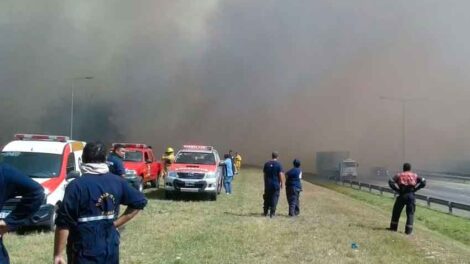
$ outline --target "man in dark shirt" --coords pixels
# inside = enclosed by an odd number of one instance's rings
[[[66,243],[68,263],[75,264],[88,263],[119,264],[119,243],[120,237],[117,229],[137,215],[147,205],[147,200],[144,195],[133,188],[124,179],[111,174],[106,163],[106,147],[100,143],[89,143],[84,147],[82,158],[83,162],[82,166],[83,176],[73,181],[67,186],[63,201],[59,207],[56,222],[56,229],[54,245],[54,264],[65,264],[62,254]],[[127,206],[126,210],[119,218],[115,217],[121,204]]]
[[[115,144],[113,147],[113,152],[108,155],[107,162],[109,167],[109,171],[114,174],[120,176],[124,176],[125,174],[125,169],[124,165],[123,160],[125,153],[125,149],[124,145],[120,144]]]
[[[7,200],[17,196],[21,196],[20,200],[16,205],[15,209],[11,212],[2,220],[0,220],[0,263],[5,264],[10,263],[8,254],[3,244],[3,235],[8,232],[16,230],[20,226],[25,225],[29,223],[29,218],[37,211],[44,200],[45,196],[42,186],[16,169],[7,165],[0,165],[0,210]]]
[[[283,169],[281,164],[278,160],[279,153],[273,151],[272,155],[272,159],[264,164],[263,172],[264,174],[264,191],[263,200],[264,198],[263,215],[265,216],[269,215],[271,218],[275,216],[276,208],[278,202],[280,190],[283,188]]]

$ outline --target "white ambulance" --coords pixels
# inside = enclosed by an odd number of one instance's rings
[[[42,185],[45,191],[45,198],[38,212],[31,217],[31,225],[43,227],[53,231],[57,205],[63,200],[65,188],[68,182],[76,178],[81,176],[80,166],[82,153],[86,142],[69,140],[69,138],[64,136],[56,136],[29,134],[16,134],[15,139],[4,146],[0,155],[0,161],[10,165],[18,169],[31,178]],[[0,213],[0,219],[5,218],[14,208],[20,197],[17,197],[6,202]]]

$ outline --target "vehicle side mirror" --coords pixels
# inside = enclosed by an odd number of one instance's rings
[[[79,178],[80,176],[80,172],[76,171],[71,171],[67,174],[66,179],[66,180],[70,180]]]

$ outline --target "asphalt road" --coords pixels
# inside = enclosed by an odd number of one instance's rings
[[[466,183],[456,182],[440,178],[432,178],[426,177],[427,183],[426,187],[418,192],[420,194],[432,197],[465,204],[470,204],[470,183]],[[374,178],[370,177],[366,178],[360,177],[356,180],[358,181],[380,186],[388,187],[388,178]],[[315,182],[315,180],[320,180],[323,178],[316,178],[319,176],[314,176],[310,174],[306,174],[303,179],[311,182]]]
[[[426,188],[420,190],[418,193],[424,195],[436,198],[444,199],[449,201],[461,203],[466,204],[470,204],[470,184],[466,183],[461,183],[449,181],[441,179],[436,179],[426,178],[427,183]],[[359,181],[380,186],[384,186],[388,187],[388,179],[374,179],[368,178],[364,179],[358,178]]]

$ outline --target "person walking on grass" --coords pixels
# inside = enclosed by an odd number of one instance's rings
[[[263,208],[263,215],[268,217],[268,213],[271,218],[275,216],[276,209],[279,197],[280,191],[283,187],[283,179],[284,175],[283,172],[283,168],[281,164],[278,160],[279,155],[278,152],[272,152],[272,159],[265,163],[263,168],[264,180],[264,192],[263,197],[264,201]]]
[[[411,166],[408,162],[403,165],[403,172],[399,173],[389,180],[389,185],[392,189],[398,193],[393,209],[391,221],[390,226],[390,231],[397,231],[400,216],[403,209],[406,205],[406,213],[407,217],[405,229],[405,233],[409,235],[413,232],[413,227],[415,208],[415,192],[422,188],[424,188],[426,184],[426,180],[420,177],[415,173],[411,172]]]
[[[302,176],[302,170],[300,169],[301,163],[299,159],[294,159],[293,164],[294,167],[285,173],[286,179],[286,195],[289,207],[288,213],[291,217],[300,215],[299,197],[302,190],[302,186],[301,182]]]

